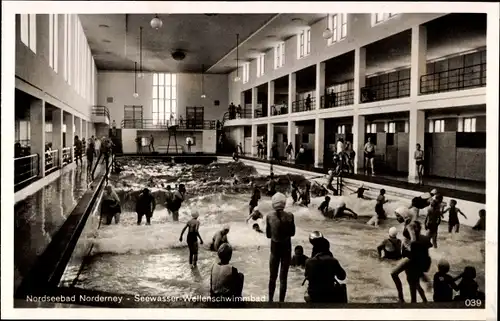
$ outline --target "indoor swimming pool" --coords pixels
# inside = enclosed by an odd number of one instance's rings
[[[230,225],[228,239],[234,250],[231,262],[246,276],[242,295],[267,296],[268,283],[269,241],[265,235],[252,230],[251,223],[246,223],[251,188],[247,182],[252,178],[257,185],[265,184],[267,177],[258,174],[254,168],[238,163],[199,165],[186,165],[135,158],[120,158],[124,170],[110,179],[122,201],[121,222],[117,225],[101,226],[97,232],[92,252],[79,274],[75,287],[86,289],[136,295],[207,295],[209,291],[210,269],[218,257],[207,249],[214,235],[225,223]],[[355,196],[332,196],[331,206],[343,199],[349,208],[360,214],[358,219],[327,220],[317,209],[323,197],[312,197],[309,208],[293,205],[289,192],[286,210],[295,214],[296,234],[292,239],[292,246],[303,245],[306,255],[310,256],[312,248],[308,240],[309,232],[320,230],[331,243],[331,251],[346,271],[349,302],[370,303],[397,302],[397,293],[390,274],[397,262],[383,261],[378,258],[376,247],[385,238],[391,226],[397,226],[400,238],[403,226],[397,223],[392,214],[396,208],[402,205],[408,206],[410,202],[393,201],[383,205],[390,218],[376,228],[365,224],[374,212],[375,200],[358,200]],[[448,234],[447,224],[442,224],[439,231],[438,248],[429,250],[434,261],[428,275],[432,277],[436,270],[437,259],[445,258],[451,263],[450,275],[456,276],[469,264],[477,269],[479,287],[484,291],[485,241],[483,232],[473,231],[470,227],[462,226],[459,234]],[[179,236],[184,225],[191,217],[191,210],[197,210],[200,214],[200,233],[205,243],[200,246],[198,268],[192,270],[188,263],[188,244],[179,242]],[[141,190],[146,187],[151,188],[158,204],[152,218],[152,226],[136,226],[135,199]],[[186,184],[187,198],[181,209],[179,222],[174,222],[163,206],[166,184],[173,186],[180,183]],[[291,267],[289,272],[286,302],[303,302],[305,287],[301,285],[305,275],[302,269]],[[272,210],[270,198],[263,195],[258,207],[264,215]],[[281,178],[278,190],[287,191],[289,185],[286,176]],[[235,174],[242,184],[234,184],[230,174]],[[426,289],[427,299],[432,300],[432,289]],[[405,297],[409,300],[409,291],[405,285]]]

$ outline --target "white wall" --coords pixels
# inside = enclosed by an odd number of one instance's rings
[[[217,139],[216,134],[216,130],[203,130],[202,135],[202,149],[204,153],[216,153]]]
[[[285,66],[275,70],[273,62],[274,56],[274,50],[267,51],[265,62],[265,74],[257,79],[256,74],[256,60],[250,61],[250,79],[248,83],[234,82],[236,70],[228,74],[229,96],[230,100],[236,102],[241,100],[241,92],[278,78],[340,55],[410,29],[414,26],[420,25],[446,15],[447,14],[421,13],[404,13],[376,26],[371,27],[371,14],[348,14],[348,29],[347,38],[330,46],[327,45],[327,41],[321,37],[326,24],[325,18],[311,26],[311,54],[301,59],[297,59],[297,37],[293,36],[285,42]],[[433,46],[428,49],[427,59],[430,60],[450,54],[477,48],[486,45],[486,34],[482,34],[462,32],[458,34],[449,31],[450,36],[443,41]],[[406,49],[386,56],[385,60],[381,60],[368,66],[366,71],[367,75],[393,68],[406,66],[410,66],[410,47]],[[241,67],[238,73],[242,74]]]
[[[86,120],[90,120],[91,114],[91,107],[96,103],[89,97],[83,97],[76,92],[74,85],[69,85],[64,78],[64,19],[62,14],[58,14],[58,39],[59,43],[58,50],[58,73],[49,65],[49,14],[37,14],[36,17],[36,54],[21,41],[20,32],[20,15],[16,15],[16,39],[15,74],[20,80],[16,79],[16,88],[24,91],[31,95],[44,100],[55,106]],[[96,88],[97,76],[95,76],[94,89]],[[93,95],[96,101],[97,96]]]
[[[137,151],[137,145],[135,141],[137,137],[137,130],[135,129],[122,129],[121,134],[122,132],[122,143],[123,153],[136,153]]]
[[[137,79],[137,88],[139,95],[137,99],[133,97],[134,87],[134,72],[103,72],[98,72],[98,104],[109,108],[111,121],[114,119],[119,127],[124,115],[124,105],[143,105],[143,119],[152,119],[152,97],[153,73],[146,73],[143,79]],[[221,120],[224,114],[227,110],[228,102],[227,75],[204,74],[205,99],[201,99],[201,74],[177,74],[177,102],[178,110],[177,115],[182,115],[185,119],[185,107],[204,107],[205,114],[204,116],[205,120]],[[107,97],[113,97],[113,103],[107,103]],[[220,106],[214,106],[214,100],[220,100]]]

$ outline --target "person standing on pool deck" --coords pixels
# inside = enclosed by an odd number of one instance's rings
[[[286,203],[286,196],[281,193],[276,193],[272,198],[272,207],[275,210],[266,216],[266,232],[267,238],[271,239],[270,250],[270,259],[269,266],[270,270],[269,289],[269,302],[273,302],[277,279],[279,271],[280,285],[279,302],[285,302],[287,287],[287,279],[292,253],[291,239],[295,234],[294,214],[284,211]]]
[[[367,163],[370,162],[371,170],[373,176],[375,174],[374,167],[375,147],[371,140],[371,136],[370,138],[369,136],[367,142],[364,147],[365,160],[364,165],[364,169],[366,173],[368,172]]]
[[[425,151],[421,150],[421,145],[417,143],[416,145],[416,149],[414,153],[414,158],[416,163],[418,176],[418,185],[424,185],[423,183],[424,163],[424,152]]]
[[[179,211],[185,196],[186,191],[185,186],[184,184],[179,184],[179,185],[175,192],[173,193],[170,208],[171,213],[172,211],[173,221],[176,222],[179,220]]]
[[[198,254],[198,238],[203,246],[203,241],[199,233],[200,222],[197,220],[199,216],[199,212],[192,212],[192,219],[188,221],[186,225],[183,229],[180,236],[179,241],[182,242],[182,238],[186,229],[188,229],[187,239],[186,240],[188,245],[189,251],[189,263],[193,269],[197,266]]]
[[[152,149],[152,152],[155,152],[154,143],[154,138],[152,134],[151,133],[148,147],[150,152],[151,152]]]

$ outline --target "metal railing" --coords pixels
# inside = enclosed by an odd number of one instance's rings
[[[425,75],[420,78],[420,94],[428,94],[455,91],[486,86],[486,63],[482,63],[471,66],[447,70],[448,71],[437,72]]]
[[[265,113],[263,109],[255,109],[254,112],[254,118],[268,117],[267,116],[267,110],[266,108]]]
[[[325,95],[321,96],[321,103],[320,107],[321,109],[325,109],[343,106],[353,105],[354,103],[354,90],[345,90],[347,91],[335,92],[334,91],[334,96],[330,93],[325,96]]]
[[[26,139],[24,140],[16,140],[15,143],[19,143],[21,146],[22,147],[29,147],[31,144],[30,139]]]
[[[59,158],[58,160],[59,151],[57,150],[53,150],[49,151],[45,151],[45,173],[46,175],[59,168]]]
[[[109,109],[105,106],[93,106],[92,109],[92,115],[99,116],[103,116],[107,117],[108,121],[110,120],[110,116]]]
[[[17,186],[21,184],[25,183],[39,176],[39,159],[40,159],[38,154],[33,154],[27,156],[16,158],[14,160],[14,185]]]
[[[361,90],[361,103],[373,102],[406,97],[410,97],[410,78],[406,78],[395,81],[391,81],[375,85],[363,87]]]
[[[130,120],[124,119],[121,123],[121,128],[132,129],[130,128],[147,129],[167,129],[173,126],[177,126],[177,129],[216,129],[216,120],[191,120],[193,119],[179,120],[157,121],[152,119],[134,120]]]
[[[224,120],[244,119],[250,119],[252,118],[252,114],[251,110],[247,109],[243,109],[239,112],[237,111],[233,114],[230,112],[226,112],[225,117],[228,117]]]
[[[279,105],[275,105],[271,106],[271,116],[284,115],[288,114],[288,107],[286,104],[283,104]]]
[[[307,104],[307,99],[298,100],[293,102],[292,105],[292,112],[297,112],[310,111],[315,109],[316,103],[316,99],[315,97],[311,97],[310,100],[310,104]]]
[[[72,162],[73,161],[71,158],[71,151],[72,147],[64,147],[66,148],[62,148],[62,166],[64,166]]]

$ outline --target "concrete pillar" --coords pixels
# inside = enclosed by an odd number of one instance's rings
[[[361,170],[364,166],[364,155],[365,133],[365,117],[357,114],[353,115],[353,124],[352,128],[353,138],[353,150],[357,153],[355,154],[354,169],[355,173],[361,172]]]
[[[81,122],[81,136],[82,134],[81,138],[85,138],[86,139],[88,138],[87,133],[87,121],[86,121],[82,119]]]
[[[271,110],[272,112],[271,106],[275,104],[275,82],[273,81],[269,81],[268,84],[268,116],[272,116]]]
[[[272,155],[271,152],[272,143],[274,142],[274,127],[272,123],[268,123],[267,126],[267,159],[270,160]]]
[[[252,108],[252,118],[255,118],[255,112],[257,104],[258,92],[258,91],[257,87],[254,87],[250,90],[252,90],[252,102],[251,100]]]
[[[30,104],[30,147],[31,145],[30,154],[38,154],[38,168],[39,170],[38,177],[45,177],[45,101],[38,99],[33,99]]]
[[[293,103],[296,99],[296,73],[293,73],[289,74],[288,94],[288,113],[291,114],[292,112],[292,105]]]
[[[421,149],[425,151],[424,141],[425,129],[425,112],[421,110],[417,110],[414,106],[410,109],[409,130],[409,162],[408,175],[409,181],[414,182],[418,182],[418,177],[416,165],[414,158],[414,153],[416,149],[416,145],[417,143],[421,145]]]
[[[324,119],[316,118],[315,123],[315,129],[314,152],[314,166],[317,167],[322,167],[323,163],[324,153],[324,129],[325,131]]]
[[[60,167],[62,163],[62,159],[63,137],[63,125],[64,121],[63,116],[63,109],[55,108],[52,112],[52,150],[58,150],[58,153],[56,165]]]
[[[257,125],[252,125],[251,128],[251,156],[257,156]]]
[[[66,142],[65,147],[74,147],[74,116],[71,114],[67,113],[64,115],[64,119],[66,126]],[[73,160],[74,158],[74,152],[73,148],[71,148],[70,151],[70,159]]]
[[[366,73],[366,48],[363,47],[355,49],[354,73],[354,104],[356,105],[361,102],[361,88],[365,87]]]
[[[317,110],[320,109],[321,103],[321,97],[324,93],[325,89],[325,72],[326,66],[325,62],[321,62],[316,64],[316,84],[315,97],[316,101],[315,105]]]
[[[241,92],[240,95],[240,99],[239,103],[241,106],[244,113],[246,111],[245,96],[244,92]],[[243,116],[242,114],[243,117],[247,117],[246,112]]]
[[[420,80],[422,76],[426,74],[427,70],[427,31],[426,26],[420,25],[412,28],[411,53],[411,89],[410,93],[411,97],[417,97],[420,93]]]
[[[78,117],[76,117],[74,118],[75,132],[75,136],[76,134],[79,138],[80,140],[82,137],[82,119]]]

